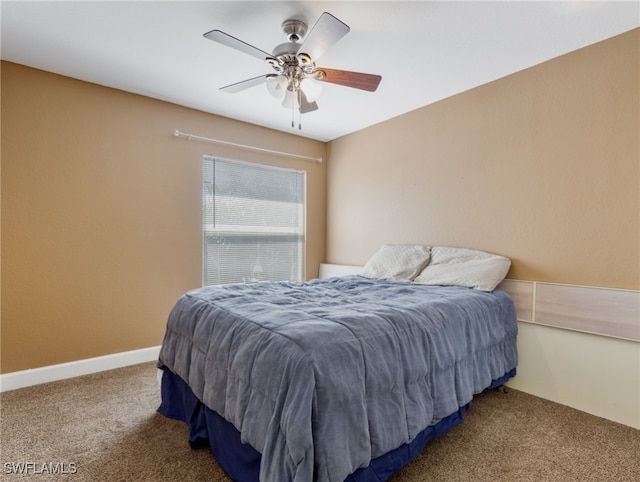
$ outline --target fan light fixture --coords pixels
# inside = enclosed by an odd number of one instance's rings
[[[281,75],[273,74],[267,77],[266,87],[269,93],[276,99],[284,99],[282,105],[286,108],[291,108],[293,103],[295,108],[300,108],[300,103],[298,99],[303,94],[308,102],[315,102],[320,96],[322,92],[322,85],[316,81],[312,77],[290,78]]]
[[[305,94],[308,101],[311,102],[315,102],[320,96],[322,92],[322,85],[315,80],[315,79],[311,77],[307,77],[300,82],[300,87]]]
[[[283,99],[281,104],[284,108],[292,110],[292,127],[296,125],[293,119],[295,110],[299,110],[300,113],[307,112],[317,109],[315,102],[321,93],[321,87],[313,81],[315,74],[315,64],[309,54],[299,52],[301,46],[300,42],[307,31],[307,25],[300,20],[290,19],[283,22],[281,27],[286,36],[288,42],[279,45],[274,48],[271,56],[265,59],[277,73],[267,75],[266,86],[269,93],[277,99]]]
[[[292,110],[292,128],[295,124],[293,120],[294,111],[299,110],[299,115],[319,109],[316,101],[322,92],[321,81],[372,92],[376,90],[381,80],[379,75],[316,67],[316,61],[326,50],[337,42],[349,32],[349,27],[331,14],[324,12],[307,36],[307,24],[297,19],[289,19],[282,23],[281,27],[288,41],[275,47],[270,54],[219,30],[213,30],[204,34],[204,37],[267,62],[276,73],[263,75],[225,86],[219,89],[231,93],[236,93],[264,82],[268,91],[275,98],[282,99],[282,106]]]
[[[295,109],[299,108],[300,104],[298,100],[298,92],[295,90],[287,88],[284,94],[284,98],[282,104],[283,107],[289,109]]]
[[[273,74],[269,76],[268,75],[266,84],[268,92],[275,98],[280,99],[285,95],[285,90],[287,89],[288,85],[287,79],[279,75]]]

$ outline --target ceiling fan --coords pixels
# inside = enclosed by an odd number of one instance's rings
[[[281,27],[288,41],[275,47],[270,54],[230,35],[219,30],[213,30],[204,34],[206,38],[248,54],[266,62],[273,68],[274,72],[249,79],[219,88],[232,94],[266,82],[267,90],[275,97],[281,99],[283,107],[298,111],[302,114],[319,109],[316,101],[321,91],[321,85],[317,82],[327,82],[372,92],[376,90],[381,80],[380,75],[332,69],[316,66],[316,62],[321,55],[348,33],[350,29],[346,24],[327,12],[323,12],[307,36],[307,25],[300,19],[289,19],[284,21]]]

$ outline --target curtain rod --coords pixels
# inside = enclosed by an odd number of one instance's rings
[[[320,157],[314,157],[284,152],[240,144],[232,142],[209,138],[192,134],[184,133],[176,129],[173,134],[177,137],[185,137],[189,140],[195,139],[197,140],[236,147],[244,149],[262,152],[303,159],[310,160],[315,162],[322,163],[324,158]]]

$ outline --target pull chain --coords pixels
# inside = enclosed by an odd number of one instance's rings
[[[302,129],[301,120],[301,114],[302,114],[300,110],[301,98],[301,91],[297,89],[298,103],[298,129],[300,130]],[[295,107],[296,109],[295,103],[292,103],[291,108],[291,128],[295,128]]]

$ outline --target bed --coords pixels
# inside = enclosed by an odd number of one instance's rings
[[[293,283],[286,282],[230,285],[195,289],[180,297],[170,314],[158,364],[163,371],[161,414],[188,423],[192,448],[209,444],[220,465],[236,481],[360,482],[385,480],[419,454],[429,440],[460,423],[475,394],[502,384],[515,374],[517,324],[513,301],[503,290],[485,290],[415,281],[432,258],[430,248],[427,262],[420,262],[408,278],[347,276]]]

